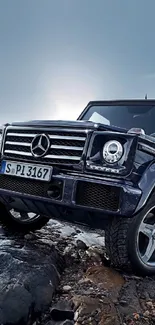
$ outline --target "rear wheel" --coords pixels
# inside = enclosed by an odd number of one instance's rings
[[[30,212],[29,213],[25,212],[20,212],[16,211],[13,209],[7,209],[4,205],[0,205],[0,221],[11,230],[16,231],[26,232],[36,230],[41,228],[47,223],[49,219],[47,217],[37,214]]]
[[[114,217],[108,226],[105,232],[105,241],[106,245],[107,253],[112,263],[115,267],[127,270],[132,270],[141,275],[148,275],[155,274],[155,194],[153,194],[149,200],[144,208],[136,215],[132,218],[126,218]]]

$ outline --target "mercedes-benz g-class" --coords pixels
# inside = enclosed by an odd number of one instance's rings
[[[1,128],[1,151],[0,184],[1,219],[13,228],[25,231],[41,227],[51,217],[85,224],[91,227],[105,229],[105,242],[107,253],[113,265],[119,268],[132,269],[142,274],[148,274],[155,273],[155,139],[154,135],[155,129],[155,100],[118,100],[116,101],[93,101],[89,103],[80,116],[77,121],[62,121],[40,120],[7,124]]]

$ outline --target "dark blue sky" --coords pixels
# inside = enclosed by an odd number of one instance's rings
[[[0,104],[1,122],[16,120],[47,118],[72,119],[77,117],[80,112],[89,100],[98,99],[125,98],[144,98],[146,91],[149,97],[155,97],[155,0],[36,0],[0,0]]]

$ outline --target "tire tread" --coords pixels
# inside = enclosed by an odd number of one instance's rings
[[[128,230],[130,226],[131,220],[131,218],[114,217],[107,227],[105,233],[105,241],[107,254],[109,257],[112,263],[116,268],[123,269],[130,271],[131,269],[130,259],[129,259],[127,247]]]

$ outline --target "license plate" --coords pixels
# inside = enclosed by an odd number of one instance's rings
[[[26,163],[18,162],[6,161],[2,161],[0,174],[3,174],[20,177],[39,180],[45,181],[49,181],[50,180],[53,168],[52,167],[37,165],[30,164]]]

